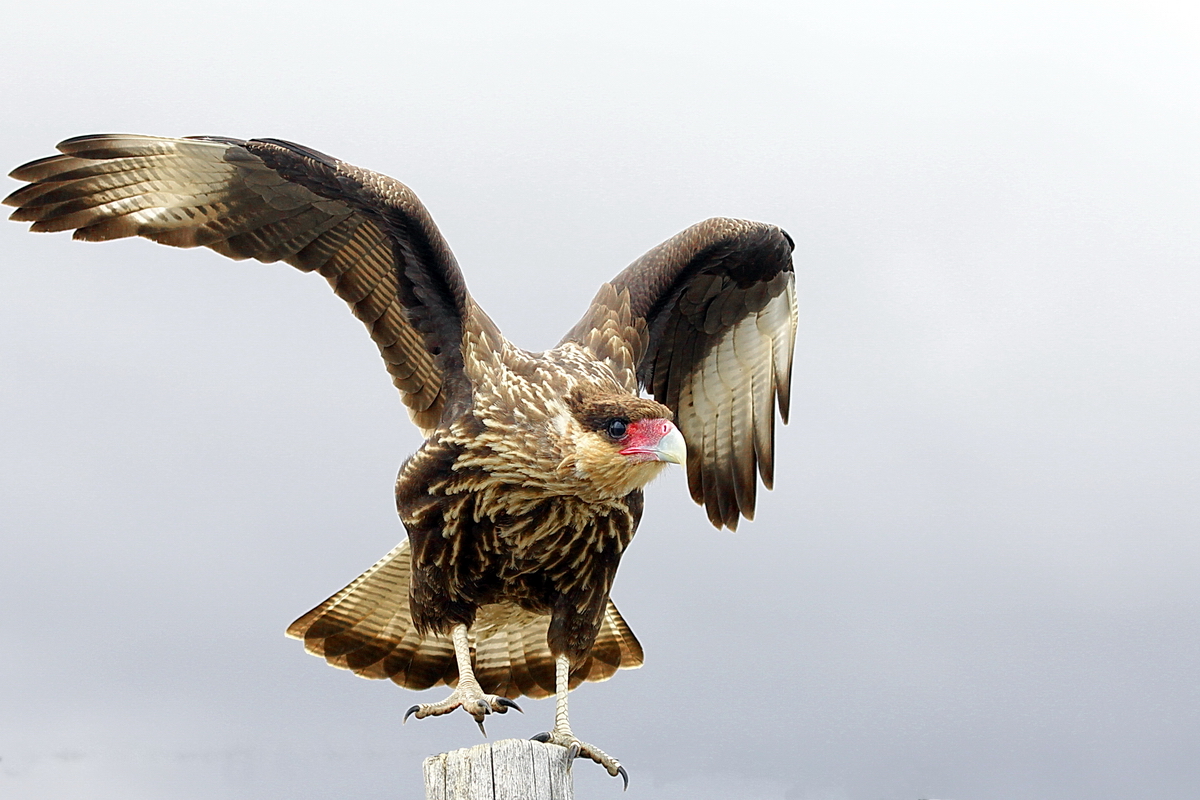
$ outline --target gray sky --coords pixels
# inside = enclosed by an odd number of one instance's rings
[[[1132,2],[612,4],[264,4],[25,4],[6,47],[4,166],[47,155],[62,137],[107,131],[285,137],[401,179],[420,193],[456,252],[473,293],[514,341],[533,350],[549,346],[577,319],[598,285],[654,244],[708,215],[777,222],[795,237],[801,312],[791,426],[779,429],[777,487],[736,535],[712,530],[675,473],[650,487],[646,516],[613,595],[647,650],[646,666],[572,696],[575,732],[619,757],[632,773],[628,798],[839,800],[1184,797],[1200,786],[1200,525],[1200,315],[1200,16],[1190,3]],[[419,442],[364,331],[316,276],[138,241],[92,245],[0,224],[0,543],[0,709],[0,792],[7,800],[420,797],[420,758],[480,741],[467,715],[399,725],[407,706],[428,698],[332,669],[283,636],[284,626],[362,571],[400,539],[391,493],[396,467]],[[528,736],[551,726],[551,703],[527,701],[526,712],[489,722],[492,737]],[[619,783],[583,762],[575,772],[580,797],[621,797]]]

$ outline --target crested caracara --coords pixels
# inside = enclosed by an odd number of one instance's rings
[[[654,248],[602,287],[582,318],[549,352],[528,353],[509,342],[468,293],[458,265],[427,211],[408,186],[307,148],[279,140],[93,135],[66,140],[56,155],[21,166],[11,176],[28,183],[4,200],[35,231],[74,230],[74,238],[93,241],[139,236],[178,247],[205,246],[231,258],[281,261],[322,275],[368,329],[425,443],[400,468],[395,499],[408,538],[364,574],[291,625],[287,632],[335,666],[418,690],[444,683],[455,687],[446,700],[409,709],[419,718],[463,708],[481,725],[485,715],[516,706],[510,698],[557,696],[555,728],[540,738],[569,748],[626,777],[618,761],[573,736],[566,714],[568,689],[642,664],[642,649],[608,596],[614,575],[642,515],[643,488],[667,462],[686,463],[690,491],[714,525],[731,528],[754,511],[757,474],[771,486],[775,412],[786,420],[796,313],[790,237],[773,225],[721,218],[702,221]]]

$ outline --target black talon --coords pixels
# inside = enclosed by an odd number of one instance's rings
[[[542,732],[531,737],[531,740],[540,742],[545,743],[549,741],[552,735],[548,732]]]
[[[486,738],[487,736],[483,720],[478,718],[476,721],[482,734]]]
[[[402,725],[406,723],[406,722],[409,717],[420,709],[420,704],[413,706],[407,710],[402,721]]]
[[[617,769],[619,774],[622,778],[624,782],[623,791],[627,791],[629,783],[629,778],[627,773],[623,766],[618,765]]]
[[[501,708],[497,709],[498,713],[506,713],[508,708],[512,708],[523,714],[523,711],[520,706],[510,699],[498,696],[497,701]]]
[[[581,748],[578,742],[573,742],[568,748],[568,760],[573,760],[578,757],[581,751]]]

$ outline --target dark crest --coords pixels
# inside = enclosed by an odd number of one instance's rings
[[[612,392],[589,392],[584,389],[575,389],[565,400],[573,415],[585,429],[598,431],[606,428],[612,420],[622,420],[627,423],[645,419],[673,419],[673,413],[669,408],[655,401]]]

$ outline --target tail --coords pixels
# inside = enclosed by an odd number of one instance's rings
[[[440,634],[419,634],[414,627],[408,602],[412,560],[407,538],[381,560],[335,595],[294,622],[287,630],[287,635],[304,641],[307,652],[325,658],[328,663],[370,679],[387,678],[406,688],[420,691],[440,684],[455,685],[459,675],[450,637]],[[507,604],[482,605],[469,632],[477,678],[484,692],[512,698],[523,696],[538,698],[554,695],[555,667],[546,639],[550,618]],[[609,600],[599,634],[589,656],[572,670],[571,688],[584,681],[603,681],[612,676],[619,668],[636,668],[643,664],[642,648],[614,605]]]

